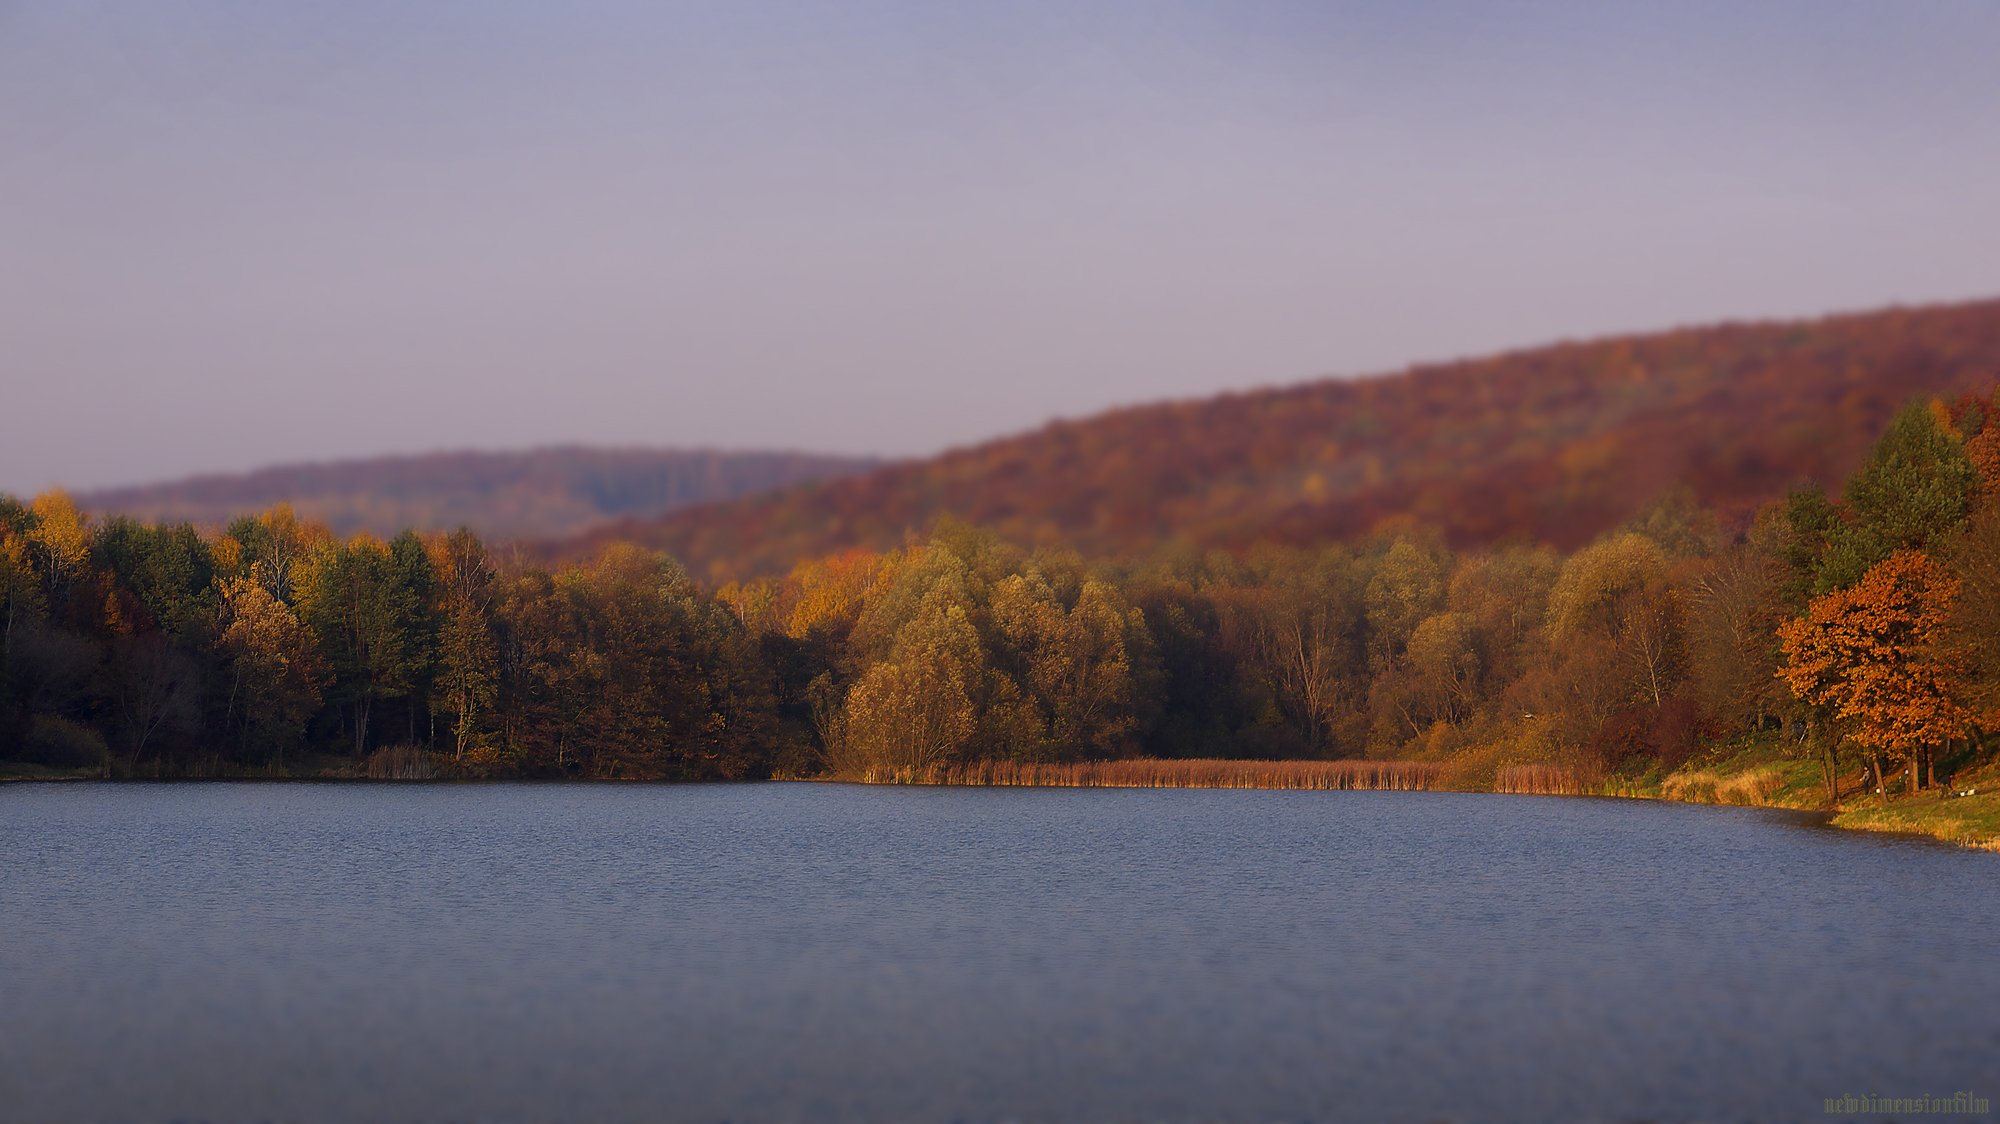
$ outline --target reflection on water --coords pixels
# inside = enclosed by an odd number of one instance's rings
[[[1824,1097],[2000,1090],[2000,856],[1831,832],[1776,813],[1620,802],[1433,794],[1200,791],[886,789],[829,787],[238,785],[0,788],[0,1105],[23,1119],[842,1119],[1817,1118]]]

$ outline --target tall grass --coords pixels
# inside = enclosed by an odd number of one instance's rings
[[[1493,789],[1495,793],[1546,795],[1577,795],[1594,794],[1600,790],[1601,780],[1572,766],[1549,764],[1520,764],[1500,767],[1496,774]]]
[[[365,763],[365,775],[372,779],[405,780],[431,780],[437,775],[428,753],[422,747],[411,745],[384,746],[370,754]]]
[[[1143,758],[1062,764],[1007,761],[984,761],[914,770],[870,769],[844,778],[868,783],[994,786],[1208,788],[1346,790],[1427,790],[1435,788],[1443,767],[1433,762],[1176,759]]]
[[[1752,805],[1763,803],[1784,785],[1783,773],[1775,767],[1764,766],[1727,776],[1708,770],[1684,770],[1671,774],[1661,782],[1661,795],[1668,799],[1689,802]]]

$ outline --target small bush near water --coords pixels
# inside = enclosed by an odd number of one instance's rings
[[[26,739],[24,759],[30,762],[57,768],[95,767],[104,762],[108,752],[105,740],[98,732],[84,725],[54,715],[36,715]]]

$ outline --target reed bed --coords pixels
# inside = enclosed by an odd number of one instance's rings
[[[365,764],[365,775],[371,779],[396,780],[430,780],[436,777],[436,771],[429,754],[422,747],[411,745],[399,745],[380,748],[368,757]]]
[[[1502,766],[1496,774],[1493,791],[1497,793],[1541,795],[1579,795],[1592,794],[1598,791],[1596,780],[1585,776],[1574,767],[1550,764],[1525,764]]]
[[[1141,759],[1056,764],[1007,761],[987,761],[925,768],[890,770],[871,768],[854,778],[865,783],[995,786],[1283,789],[1316,790],[1429,790],[1436,787],[1443,767],[1432,762],[1344,760],[1340,761],[1195,759]]]

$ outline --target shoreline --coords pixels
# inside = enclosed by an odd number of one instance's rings
[[[910,781],[828,777],[810,779],[812,783],[844,783],[891,787],[902,785],[913,787],[1177,788],[1258,789],[1273,791],[1386,791],[1450,793],[1512,797],[1625,800],[1716,807],[1742,807],[1812,816],[1831,829],[1930,841],[1965,849],[2000,853],[2000,833],[1985,829],[1965,830],[1958,805],[1963,801],[1978,801],[1977,812],[2000,817],[2000,794],[1982,788],[1976,797],[1943,797],[1931,794],[1897,797],[1879,804],[1874,797],[1851,799],[1834,808],[1802,806],[1772,801],[1736,801],[1689,799],[1637,791],[1526,792],[1463,787],[1308,789],[1302,786],[1213,785],[1116,783],[1087,784],[977,783],[958,781]]]
[[[1781,762],[1753,754],[1639,781],[1611,781],[1595,786],[1564,784],[1565,791],[1537,791],[1445,783],[1438,763],[1371,761],[1277,761],[1246,759],[1159,760],[1147,759],[1038,767],[989,762],[969,769],[928,770],[921,774],[790,777],[744,780],[679,781],[661,778],[565,778],[446,776],[419,778],[367,777],[345,770],[275,776],[106,777],[79,770],[66,771],[9,763],[0,766],[0,784],[117,784],[276,783],[393,785],[416,784],[666,784],[841,783],[888,787],[1197,789],[1336,791],[1458,792],[1486,795],[1629,799],[1696,805],[1751,807],[1810,814],[1834,829],[1929,839],[1963,848],[2000,853],[2000,766],[1960,779],[1975,795],[1945,795],[1945,790],[1908,795],[1849,795],[1829,809],[1812,762]]]

